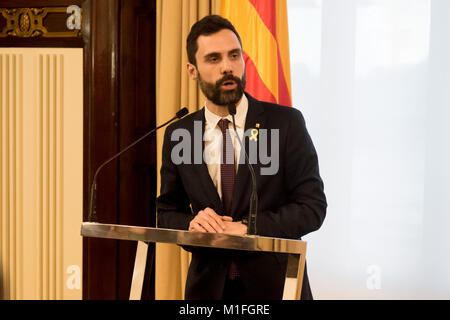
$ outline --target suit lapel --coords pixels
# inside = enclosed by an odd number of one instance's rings
[[[242,218],[248,210],[249,204],[249,199],[252,187],[251,174],[244,160],[239,164],[233,192],[232,216],[237,219]],[[248,110],[245,125],[245,132],[252,129],[256,128],[256,124],[259,124],[259,128],[264,128],[265,122],[264,108],[259,101],[246,94],[248,101]],[[245,133],[244,136],[243,143],[248,154],[248,147],[250,143],[258,143],[245,138]],[[259,173],[259,160],[257,164],[253,164],[253,168],[255,172],[256,178],[258,181]]]

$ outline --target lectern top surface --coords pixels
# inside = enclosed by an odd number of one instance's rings
[[[256,236],[238,236],[225,234],[213,233],[191,232],[191,231],[133,226],[84,222],[81,229],[81,235],[87,237],[107,238],[112,239],[151,242],[171,243],[179,245],[229,249],[235,250],[256,251],[285,253],[300,254],[305,254],[306,248],[306,242],[298,240],[287,239]]]

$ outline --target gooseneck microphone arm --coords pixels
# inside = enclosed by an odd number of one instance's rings
[[[257,230],[256,227],[256,221],[258,209],[258,200],[257,189],[256,176],[253,167],[249,161],[248,155],[242,142],[236,129],[235,121],[236,107],[234,104],[228,104],[228,111],[232,117],[233,123],[233,127],[240,145],[241,147],[241,153],[243,150],[245,157],[245,162],[247,165],[251,174],[252,182],[252,190],[250,198],[249,210],[248,223],[248,229],[247,234],[252,235],[256,235]]]
[[[186,107],[178,111],[174,117],[168,121],[161,125],[153,129],[144,135],[113,156],[101,164],[96,171],[94,175],[93,180],[90,191],[90,202],[89,209],[88,222],[93,222],[97,220],[96,213],[96,201],[97,181],[97,177],[102,168],[139,143],[149,136],[151,134],[161,128],[167,125],[173,121],[181,118],[190,112]]]

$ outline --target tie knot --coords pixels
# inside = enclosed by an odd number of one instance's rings
[[[228,128],[230,121],[227,119],[221,119],[218,123],[219,126],[223,134],[224,133],[225,133]]]

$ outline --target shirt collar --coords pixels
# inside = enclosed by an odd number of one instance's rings
[[[240,103],[236,107],[235,123],[237,128],[244,129],[245,125],[246,117],[248,109],[248,101],[247,97],[243,93]],[[204,105],[205,113],[206,125],[211,128],[216,127],[218,122],[223,118],[219,116],[210,111],[206,105],[206,101]],[[223,119],[228,119],[232,123],[232,115],[228,115]]]

